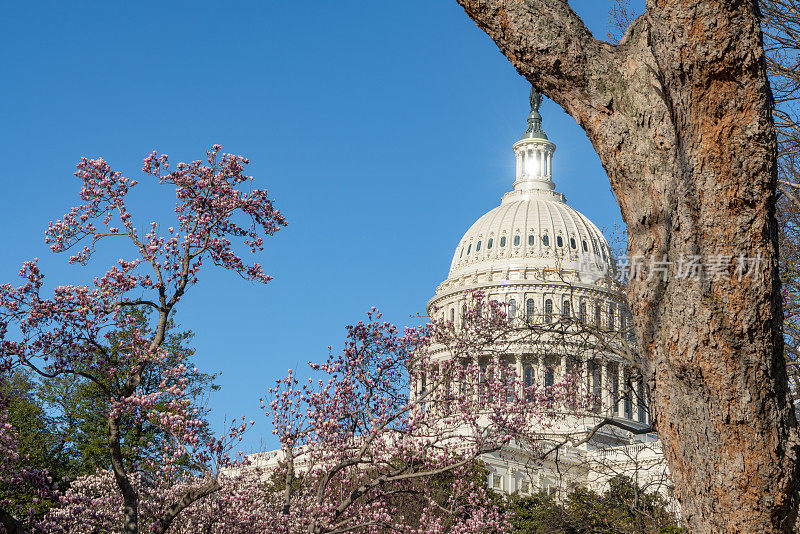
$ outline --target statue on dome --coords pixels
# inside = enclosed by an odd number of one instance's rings
[[[541,92],[534,86],[532,85],[530,95],[530,105],[532,111],[538,111],[540,107],[543,98]]]
[[[524,139],[547,139],[546,135],[542,129],[541,125],[542,119],[539,109],[543,98],[542,94],[537,87],[532,85],[530,95],[530,102],[531,110],[527,118],[527,128],[521,137]]]

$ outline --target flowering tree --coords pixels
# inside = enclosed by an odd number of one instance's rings
[[[131,534],[139,532],[140,496],[143,487],[158,488],[160,480],[178,481],[150,521],[151,531],[165,532],[183,510],[221,487],[214,468],[228,464],[229,447],[248,424],[233,425],[228,436],[209,438],[186,386],[195,370],[182,365],[164,366],[161,386],[145,394],[140,387],[145,370],[168,360],[164,344],[170,315],[189,288],[196,283],[204,261],[235,272],[247,280],[264,283],[270,280],[258,263],[247,264],[234,249],[234,241],[240,241],[253,253],[263,248],[263,239],[286,225],[283,217],[273,206],[265,191],[241,187],[252,179],[244,174],[246,158],[219,152],[221,147],[215,144],[207,154],[207,162],[180,163],[171,171],[167,156],[154,153],[144,160],[143,171],[163,184],[174,186],[177,198],[175,225],[165,229],[153,221],[143,236],[125,202],[136,182],[111,169],[103,159],[82,159],[75,174],[82,183],[80,196],[83,203],[49,226],[45,237],[53,252],[70,252],[69,262],[86,266],[100,241],[123,240],[133,252],[95,279],[93,286],[69,285],[55,287],[52,297],[43,296],[43,276],[35,260],[24,263],[20,273],[25,283],[17,288],[9,284],[0,286],[0,355],[14,365],[26,366],[46,378],[72,374],[95,383],[104,393],[111,470],[121,502],[122,531]],[[124,416],[140,417],[161,428],[168,437],[157,453],[126,466],[119,423]],[[145,307],[154,310],[152,325],[145,329],[126,311],[133,307]],[[127,332],[122,342],[115,332]],[[107,350],[114,340],[115,351]]]
[[[513,442],[528,441],[530,450],[539,440],[536,430],[547,428],[554,404],[577,411],[584,407],[576,391],[574,379],[550,386],[523,388],[518,376],[501,358],[492,358],[483,365],[480,358],[515,334],[501,303],[487,302],[478,294],[466,326],[459,328],[446,321],[436,321],[424,327],[398,330],[373,309],[368,320],[349,327],[343,353],[330,356],[324,364],[309,364],[326,376],[303,384],[293,371],[272,389],[271,411],[281,448],[277,470],[282,480],[282,518],[276,528],[279,532],[323,533],[352,531],[449,532],[509,531],[509,517],[492,505],[482,480],[479,484],[465,474],[482,454],[499,451]]]
[[[201,532],[207,534],[222,534],[226,533],[259,534],[269,531],[274,525],[277,514],[276,500],[263,490],[263,482],[260,471],[254,470],[231,476],[220,475],[217,479],[220,489],[201,500],[196,500],[184,509],[169,526],[169,533],[194,534]],[[98,532],[120,532],[118,519],[123,511],[124,503],[112,474],[107,471],[100,471],[95,474],[78,477],[62,497],[62,505],[52,509],[41,523],[49,534],[94,534]],[[137,473],[131,480],[139,492],[140,502],[140,516],[149,523],[141,529],[150,532],[159,530],[157,518],[165,513],[166,509],[186,491],[186,485],[170,477],[151,481],[145,480]]]
[[[579,382],[570,377],[552,386],[523,388],[515,373],[497,357],[490,366],[480,359],[503,347],[517,329],[507,320],[503,305],[478,297],[463,328],[441,321],[401,332],[373,310],[368,320],[349,327],[344,351],[310,367],[325,376],[302,383],[293,371],[272,389],[271,413],[282,447],[277,455],[252,458],[252,464],[242,469],[227,469],[215,480],[220,487],[215,493],[186,507],[170,526],[170,532],[188,533],[335,532],[357,531],[448,532],[509,531],[511,516],[494,502],[474,464],[481,454],[498,451],[515,442],[531,451],[542,443],[538,432],[547,429],[556,409],[577,413],[587,408],[590,402],[577,392]],[[105,472],[77,479],[62,500],[63,506],[50,513],[48,527],[55,532],[90,533],[100,530],[117,531],[114,522],[125,506],[111,473]],[[185,482],[169,473],[151,482],[137,475],[132,481],[141,497],[140,516],[148,518],[151,529],[158,531],[157,517],[184,491]],[[450,358],[436,357],[445,349]]]

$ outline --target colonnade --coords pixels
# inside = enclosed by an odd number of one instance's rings
[[[535,177],[539,177],[545,179],[551,179],[552,173],[552,158],[553,150],[545,146],[538,146],[533,148],[527,147],[518,148],[516,162],[516,176],[517,180],[530,179]]]
[[[468,386],[474,395],[480,395],[480,389],[473,387],[481,383],[485,372],[490,369],[503,369],[505,381],[516,384],[518,395],[522,396],[525,388],[535,386],[535,390],[563,383],[570,372],[580,379],[579,394],[590,395],[591,411],[598,414],[625,419],[644,424],[649,424],[648,403],[641,378],[634,379],[632,368],[622,362],[602,356],[583,358],[567,355],[547,354],[543,355],[523,354],[507,354],[502,356],[486,357],[479,358],[480,378]],[[446,379],[448,392],[451,388],[462,388],[458,379],[452,371]],[[426,388],[424,377],[418,377],[415,390],[419,392]]]

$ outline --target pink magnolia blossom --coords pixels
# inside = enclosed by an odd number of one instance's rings
[[[250,188],[252,179],[244,174],[246,158],[220,152],[220,145],[213,145],[204,162],[180,163],[172,171],[166,155],[151,154],[144,161],[143,172],[176,191],[175,221],[162,233],[160,224],[152,222],[144,226],[134,218],[125,201],[136,182],[113,170],[104,159],[81,159],[75,175],[81,183],[80,204],[49,225],[45,239],[54,253],[69,252],[69,262],[87,265],[100,242],[110,240],[128,248],[126,254],[90,285],[64,285],[55,287],[51,296],[44,295],[43,276],[36,260],[25,262],[19,272],[24,284],[15,287],[8,283],[0,286],[0,359],[10,364],[27,366],[46,378],[68,373],[96,383],[106,395],[111,472],[122,506],[115,523],[127,534],[139,533],[142,476],[174,481],[160,499],[167,505],[154,512],[158,531],[165,531],[186,507],[220,489],[216,471],[233,463],[228,452],[249,425],[243,421],[234,423],[226,434],[218,438],[209,436],[186,387],[192,371],[181,365],[165,370],[159,390],[145,394],[140,386],[145,368],[166,361],[165,334],[170,314],[197,280],[204,261],[234,272],[247,280],[266,284],[270,279],[257,262],[248,263],[236,249],[242,247],[247,255],[263,250],[263,240],[287,224],[263,190]],[[156,424],[168,437],[162,450],[139,465],[128,466],[121,452],[120,421],[125,414]],[[146,329],[140,329],[127,311],[135,305],[155,310],[156,322]],[[115,333],[125,332],[124,342],[110,349]]]
[[[269,397],[261,400],[282,447],[279,452],[248,457],[216,479],[218,490],[190,504],[171,523],[169,533],[186,534],[198,532],[256,534],[267,532],[286,533],[365,532],[445,533],[510,532],[511,516],[497,506],[483,480],[476,480],[473,468],[482,453],[500,451],[513,442],[526,442],[530,453],[540,446],[540,432],[549,427],[555,406],[577,412],[586,409],[591,401],[580,394],[574,377],[545,388],[524,387],[501,361],[488,368],[478,365],[481,357],[514,331],[499,303],[483,303],[487,313],[474,313],[463,329],[442,322],[401,330],[383,320],[375,309],[368,314],[368,320],[347,328],[347,339],[341,353],[331,353],[325,362],[308,364],[319,376],[301,381],[292,369],[271,388]],[[119,519],[125,507],[111,472],[105,471],[76,480],[47,519],[55,532],[91,533],[96,531],[123,532]],[[178,473],[162,470],[157,477],[144,477],[142,473],[131,479],[140,497],[141,530],[159,532],[163,525],[157,520],[191,483]],[[233,423],[231,437],[254,423],[243,418]],[[435,352],[445,346],[458,358],[436,359]]]
[[[541,441],[540,432],[551,424],[554,406],[575,411],[585,409],[589,402],[581,395],[573,378],[544,388],[524,388],[513,370],[499,358],[487,368],[479,365],[480,357],[515,332],[500,303],[487,302],[478,294],[466,328],[456,329],[443,321],[401,331],[383,320],[374,308],[366,321],[347,328],[347,340],[341,354],[331,354],[325,363],[309,365],[323,376],[302,383],[292,370],[271,389],[270,413],[281,447],[277,473],[281,477],[284,525],[277,531],[318,533],[354,531],[379,532],[508,532],[511,519],[492,504],[484,484],[476,484],[464,475],[481,455],[502,450],[513,442],[524,443],[534,454]],[[434,355],[444,346],[452,357],[438,358]]]

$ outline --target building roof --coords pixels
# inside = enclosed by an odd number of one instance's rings
[[[552,176],[552,160],[556,145],[548,139],[541,127],[541,116],[537,110],[542,98],[534,88],[531,95],[531,112],[528,117],[528,128],[513,147],[517,161],[517,168],[512,190],[503,196],[500,205],[482,216],[471,226],[459,241],[454,253],[448,279],[488,271],[528,268],[576,272],[587,274],[580,279],[594,280],[607,271],[611,260],[610,247],[600,230],[585,216],[567,204],[565,196],[556,191]]]

